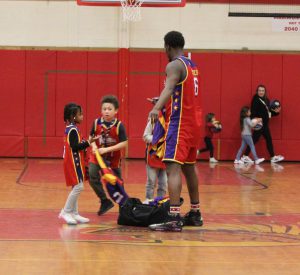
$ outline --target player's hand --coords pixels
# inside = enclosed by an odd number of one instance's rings
[[[89,143],[93,143],[94,142],[100,138],[100,136],[95,136],[91,137],[90,135],[89,139]]]
[[[105,148],[99,148],[98,151],[100,154],[101,155],[102,155],[108,152],[108,149],[104,147]]]
[[[153,108],[149,114],[149,117],[153,123],[157,121],[158,119],[159,114],[159,110],[158,110],[154,108]]]

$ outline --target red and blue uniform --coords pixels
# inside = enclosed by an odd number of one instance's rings
[[[196,163],[197,148],[199,147],[201,122],[202,120],[202,113],[201,98],[199,94],[199,73],[195,64],[189,59],[183,56],[181,56],[176,59],[179,60],[184,64],[186,71],[186,76],[184,80],[177,84],[166,107],[166,121],[165,149],[163,161],[170,161],[177,162],[181,164],[188,163]]]
[[[88,147],[89,143],[86,141],[82,141],[80,133],[78,128],[73,124],[69,124],[71,125],[66,126],[64,137],[64,150],[63,159],[64,173],[67,186],[74,186],[81,182],[85,180],[84,157],[84,149]],[[75,138],[77,145],[81,144],[81,150],[75,149],[72,145],[71,139],[71,135]]]
[[[127,138],[123,124],[119,120],[115,119],[111,122],[106,122],[103,118],[99,118],[95,120],[95,121],[91,131],[91,136],[97,136],[101,137],[96,141],[97,148],[109,147],[117,144],[126,140]],[[121,154],[121,150],[117,150],[119,151],[110,152],[102,155],[103,160],[105,161],[106,165],[113,169],[121,167],[120,166]],[[90,158],[90,162],[98,165],[98,162],[94,154],[91,151]]]

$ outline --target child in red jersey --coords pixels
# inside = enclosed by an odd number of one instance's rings
[[[118,99],[112,95],[107,95],[102,98],[101,103],[101,110],[102,116],[96,119],[93,124],[90,133],[90,137],[100,136],[92,146],[93,150],[90,155],[89,170],[89,182],[92,188],[100,200],[101,205],[97,214],[101,215],[105,213],[114,206],[113,202],[109,199],[107,197],[102,184],[99,173],[100,171],[100,167],[93,151],[98,150],[107,166],[111,168],[117,177],[122,178],[120,166],[121,162],[121,150],[127,146],[127,137],[124,125],[116,117],[119,107]]]
[[[217,163],[218,162],[214,157],[214,147],[212,143],[212,140],[214,133],[221,131],[222,127],[220,123],[216,120],[215,115],[214,113],[208,113],[206,116],[205,136],[204,139],[204,140],[206,147],[203,148],[197,151],[200,153],[208,151],[210,152],[210,155],[209,162],[213,163]]]
[[[75,124],[80,124],[83,120],[83,116],[81,107],[74,103],[68,103],[64,108],[64,120],[66,123],[65,135],[64,140],[64,152],[63,156],[64,162],[64,172],[67,186],[72,186],[72,190],[69,194],[66,202],[64,208],[60,211],[59,217],[65,220],[67,224],[88,223],[90,219],[80,216],[78,212],[78,199],[80,194],[84,188],[83,183],[85,179],[84,158],[84,150],[90,146],[90,142],[92,142],[96,139],[90,139],[90,141],[82,140],[79,130]]]

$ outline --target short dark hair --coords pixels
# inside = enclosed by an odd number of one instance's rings
[[[116,96],[112,95],[105,95],[107,96],[103,96],[101,100],[101,106],[105,103],[111,103],[113,105],[115,109],[119,109],[119,102]]]
[[[214,113],[208,113],[205,118],[206,122],[212,122],[212,118],[216,116],[215,115]]]
[[[166,45],[172,48],[178,48],[183,49],[185,44],[185,41],[183,36],[182,33],[181,33],[177,31],[170,31],[164,36],[164,40],[165,44]]]
[[[69,103],[65,105],[64,110],[64,120],[65,122],[69,122],[72,121],[72,118],[75,117],[79,110],[80,112],[81,110],[81,106],[75,103]]]

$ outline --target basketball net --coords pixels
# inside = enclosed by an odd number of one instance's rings
[[[134,21],[132,22],[140,21],[141,19],[141,6],[144,1],[145,0],[120,0],[120,1],[122,8],[123,17],[123,21]]]

